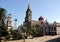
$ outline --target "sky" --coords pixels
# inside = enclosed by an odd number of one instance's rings
[[[60,0],[0,0],[0,7],[5,8],[7,10],[7,14],[11,14],[12,16],[12,26],[14,26],[14,20],[17,19],[18,20],[17,23],[17,27],[22,24],[23,24],[23,23],[25,20],[26,12],[28,5],[29,4],[30,4],[30,8],[32,12],[32,20],[34,20],[38,21],[38,18],[41,16],[43,16],[44,20],[46,20],[51,23],[55,22],[53,21],[60,22]]]

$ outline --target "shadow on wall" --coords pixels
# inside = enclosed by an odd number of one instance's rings
[[[60,42],[60,37],[58,38],[57,38],[46,41],[44,42]]]

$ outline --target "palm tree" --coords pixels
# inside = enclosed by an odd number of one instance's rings
[[[6,10],[4,8],[0,8],[0,20],[3,19],[7,18],[6,17]]]
[[[17,25],[17,19],[13,20],[15,21],[15,29]]]
[[[3,28],[5,29],[5,24],[6,14],[6,10],[4,8],[0,8],[0,26],[1,28],[0,29],[4,29]]]
[[[0,8],[0,25],[3,21],[3,25],[5,21],[4,21],[6,18],[6,10],[4,8]]]
[[[5,22],[6,16],[6,9],[0,7],[0,37],[5,37],[7,34]],[[3,36],[3,34],[4,34],[4,35]]]

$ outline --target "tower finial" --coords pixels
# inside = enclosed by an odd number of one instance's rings
[[[30,9],[30,4],[28,4],[28,9]]]
[[[28,7],[26,12],[29,12],[29,10],[32,14],[31,8],[30,10],[30,5],[28,3]]]

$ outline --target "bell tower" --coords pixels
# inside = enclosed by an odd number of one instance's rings
[[[28,3],[28,7],[26,13],[25,21],[31,21],[32,19],[32,12],[30,8],[30,5]]]
[[[12,22],[11,19],[11,14],[8,14],[7,21],[7,26],[8,30],[10,30],[12,26],[11,23]]]
[[[25,20],[24,25],[25,23],[26,28],[31,28],[31,24],[32,16],[32,12],[30,8],[30,5],[28,3],[28,8],[27,8]]]

